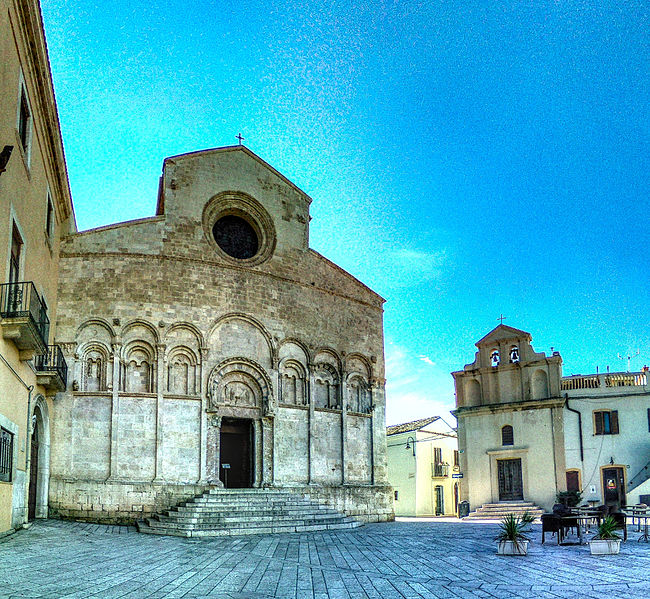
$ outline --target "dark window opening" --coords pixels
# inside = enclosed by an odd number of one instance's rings
[[[23,242],[14,222],[12,233],[12,239],[9,270],[9,283],[15,283],[19,281],[20,277],[20,265],[21,251]]]
[[[48,193],[47,200],[46,227],[46,232],[47,236],[51,238],[54,232],[54,211],[51,199]]]
[[[594,417],[595,435],[619,434],[618,413],[616,410],[608,411],[598,411],[594,412]]]
[[[31,116],[24,88],[21,92],[18,130],[19,136],[23,150],[27,153],[29,142],[29,131]]]
[[[259,242],[257,234],[255,230],[251,224],[243,218],[233,215],[228,215],[219,219],[213,227],[213,236],[220,249],[233,258],[242,259],[248,259],[254,257],[257,253],[259,249]]]
[[[11,482],[12,469],[13,463],[13,434],[2,428],[0,428],[0,481]]]
[[[501,432],[502,434],[502,445],[506,446],[507,445],[511,446],[514,445],[514,440],[513,429],[511,425],[507,425],[502,428]]]
[[[398,501],[398,495],[399,493],[396,489],[394,492],[394,500],[397,501]]]

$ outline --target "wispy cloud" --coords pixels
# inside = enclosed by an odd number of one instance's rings
[[[406,248],[401,248],[388,251],[384,255],[384,269],[393,287],[415,286],[441,278],[448,263],[447,253],[443,251],[425,251]]]
[[[454,398],[449,396],[448,372],[444,370],[426,355],[413,353],[403,346],[387,340],[386,346],[387,408],[387,424],[395,424],[430,416],[439,415],[452,424],[455,420],[448,412],[454,408]]]

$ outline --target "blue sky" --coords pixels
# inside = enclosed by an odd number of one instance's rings
[[[623,371],[627,364],[616,356],[639,350],[631,369],[650,363],[650,192],[650,26],[647,6],[641,2],[406,2],[394,1],[338,2],[188,2],[41,0],[79,229],[152,215],[163,158],[175,154],[236,143],[235,135],[241,131],[245,144],[312,196],[311,245],[384,296],[389,424],[445,412],[454,407],[452,372],[473,360],[474,343],[495,326],[501,313],[508,317],[505,323],[531,332],[537,351],[560,350],[565,374],[594,372],[597,365]]]

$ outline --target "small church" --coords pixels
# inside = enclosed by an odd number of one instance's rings
[[[241,145],[174,156],[164,161],[155,216],[71,234],[61,244],[56,336],[70,370],[68,387],[52,405],[49,512],[64,517],[105,522],[131,522],[147,514],[164,510],[209,488],[290,490],[364,521],[383,521],[393,519],[392,496],[387,482],[386,463],[383,333],[383,299],[349,274],[309,247],[310,197],[247,148]]]
[[[455,381],[461,478],[461,500],[467,501],[475,516],[487,516],[501,504],[521,503],[522,509],[534,510],[538,506],[549,511],[557,501],[557,494],[568,491],[579,494],[581,501],[616,509],[650,501],[650,388],[647,369],[637,372],[610,372],[581,375],[563,376],[561,354],[553,350],[550,355],[533,350],[531,334],[502,323],[477,342],[474,361],[452,375]]]

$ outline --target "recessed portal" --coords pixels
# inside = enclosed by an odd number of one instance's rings
[[[248,488],[252,486],[253,476],[252,459],[253,453],[252,420],[223,418],[221,427],[220,440],[220,478],[226,488]]]

